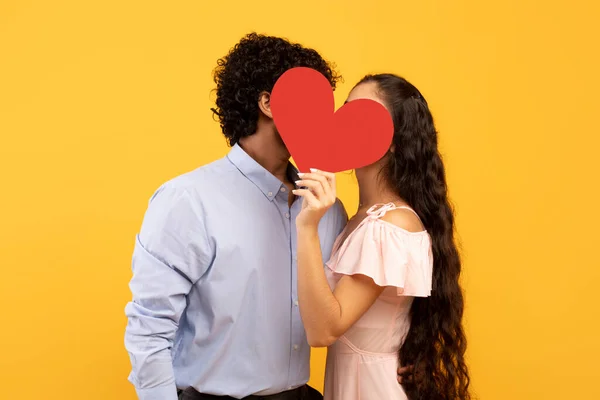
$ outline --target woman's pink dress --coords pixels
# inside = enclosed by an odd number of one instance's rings
[[[397,381],[398,351],[410,327],[409,311],[414,297],[427,297],[431,294],[433,262],[430,237],[427,232],[410,232],[380,219],[389,210],[408,207],[398,207],[391,203],[372,207],[367,216],[342,244],[336,243],[331,259],[327,262],[326,275],[332,290],[343,275],[361,274],[372,278],[376,284],[386,287],[381,295],[364,315],[342,336],[328,350],[325,378],[324,400],[399,400],[408,398]]]

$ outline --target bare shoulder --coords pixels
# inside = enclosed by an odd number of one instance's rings
[[[412,232],[421,232],[425,230],[425,228],[415,213],[411,210],[402,208],[398,208],[387,212],[381,218],[382,220],[397,226],[407,231]]]

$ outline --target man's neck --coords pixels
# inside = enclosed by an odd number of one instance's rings
[[[289,162],[289,153],[281,141],[277,141],[272,135],[262,134],[258,132],[250,136],[242,138],[239,142],[240,147],[251,157],[264,168],[284,183],[289,182],[287,173]]]

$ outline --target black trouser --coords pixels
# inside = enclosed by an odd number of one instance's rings
[[[288,391],[272,395],[264,396],[257,396],[253,395],[245,397],[241,400],[322,400],[323,398],[321,394],[315,389],[307,385],[302,386],[302,387]],[[178,400],[234,400],[235,398],[228,396],[218,396],[200,393],[192,388],[187,389],[179,392]]]

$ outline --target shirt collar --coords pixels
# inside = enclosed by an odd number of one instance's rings
[[[239,144],[235,144],[231,149],[227,156],[229,160],[243,175],[257,186],[264,194],[268,199],[272,201],[284,185],[280,180],[263,167],[243,150]],[[289,162],[288,169],[288,175],[293,183],[299,179],[297,169]]]

